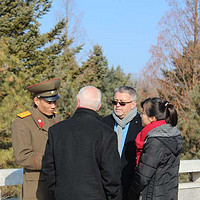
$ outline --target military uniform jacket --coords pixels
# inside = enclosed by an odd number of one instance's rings
[[[20,116],[12,122],[12,141],[16,163],[24,167],[24,175],[23,192],[22,196],[23,200],[48,200],[47,194],[45,187],[45,179],[41,171],[42,160],[44,153],[47,139],[48,139],[48,128],[57,122],[56,116],[49,118],[43,114],[36,108],[33,107],[30,111],[27,111],[18,115]],[[38,184],[40,181],[40,188],[38,188]]]

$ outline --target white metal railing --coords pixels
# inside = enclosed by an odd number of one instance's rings
[[[200,200],[200,160],[181,160],[180,165],[179,173],[189,173],[191,174],[192,182],[184,183],[179,183],[179,193],[178,200]],[[18,185],[22,185],[23,183],[23,170],[22,168],[18,168],[16,169],[0,169],[0,188],[1,186]],[[1,198],[1,187],[0,189],[0,200]]]
[[[3,186],[18,185],[22,185],[23,183],[23,170],[22,168],[18,168],[16,169],[0,169],[0,187]],[[0,190],[0,199],[2,199],[1,192],[1,187]],[[16,199],[11,199],[14,200]]]
[[[181,160],[180,165],[179,173],[190,173],[191,181],[192,182],[183,183],[179,183],[179,195],[178,200],[200,200],[200,160]]]

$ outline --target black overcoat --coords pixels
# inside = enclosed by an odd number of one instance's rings
[[[135,140],[138,134],[142,129],[143,128],[140,115],[137,112],[137,115],[131,120],[127,134],[124,146],[121,157],[121,161],[122,173],[121,182],[122,188],[123,200],[128,200],[128,194],[129,188],[132,182],[133,182],[135,170],[136,162],[136,149]],[[104,122],[108,125],[113,129],[114,129],[115,120],[114,120],[112,114],[103,118],[103,122]]]
[[[117,147],[117,138],[114,131],[100,120],[100,116],[94,111],[86,108],[78,108],[72,118],[58,123],[50,128],[43,163],[43,171],[47,178],[48,184],[52,199],[61,200],[105,200],[107,199],[120,200],[120,184],[121,168],[120,159]]]
[[[178,200],[178,182],[179,178],[178,175],[179,173],[180,155],[182,147],[182,137],[180,131],[176,127],[172,127],[169,123],[155,128],[148,132],[145,141],[139,163],[133,183],[130,188],[130,196],[132,196],[132,193],[136,193],[140,194],[140,199],[145,200]]]

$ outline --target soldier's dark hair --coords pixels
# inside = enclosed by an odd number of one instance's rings
[[[178,117],[177,112],[174,106],[167,101],[166,100],[162,100],[159,98],[155,97],[153,98],[149,98],[141,102],[141,106],[144,110],[148,117],[155,117],[158,121],[161,120],[165,120],[167,123],[172,125],[173,127],[177,125],[178,119]]]

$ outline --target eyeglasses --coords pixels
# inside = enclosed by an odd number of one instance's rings
[[[133,102],[134,101],[126,102],[122,102],[114,100],[112,102],[113,105],[117,105],[119,103],[120,106],[125,106],[125,105]]]

